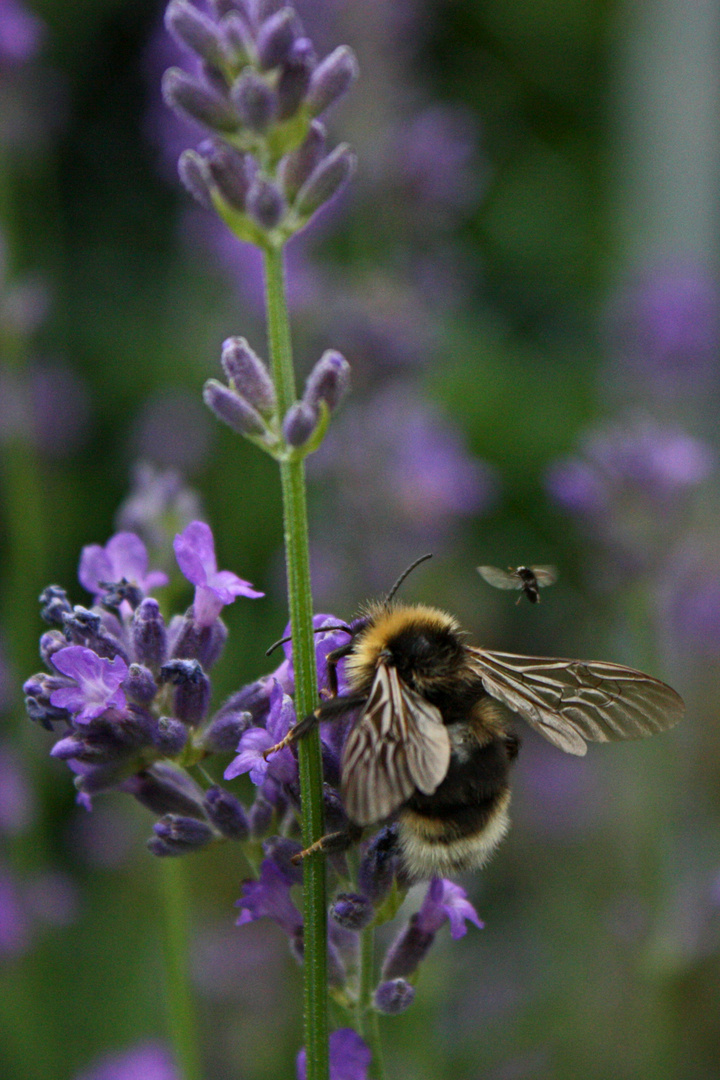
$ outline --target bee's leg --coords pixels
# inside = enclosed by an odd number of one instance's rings
[[[349,822],[347,828],[329,833],[321,837],[307,848],[292,856],[291,861],[296,865],[307,857],[317,853],[328,854],[340,853],[345,851],[360,839],[363,829]]]
[[[262,753],[266,761],[269,756],[286,747],[291,745],[307,733],[320,721],[337,719],[365,704],[366,696],[336,696],[323,703],[313,712],[294,725],[282,740]]]
[[[347,644],[336,649],[329,653],[327,657],[328,681],[330,694],[330,698],[334,700],[338,695],[337,666],[340,660],[350,654],[354,646],[354,637]]]

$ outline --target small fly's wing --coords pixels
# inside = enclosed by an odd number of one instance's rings
[[[471,648],[472,663],[486,691],[524,719],[550,742],[569,753],[583,756],[586,752],[586,741],[602,742],[645,737],[671,727],[681,719],[685,709],[682,698],[666,684],[641,672],[611,663],[520,656]]]
[[[542,587],[546,587],[554,584],[557,580],[557,569],[552,566],[544,565],[542,566],[532,566],[528,568],[533,572],[537,584]]]
[[[523,582],[516,571],[506,571],[496,567],[490,566],[478,566],[477,570],[486,582],[495,588],[506,589],[519,589],[523,588]]]
[[[392,814],[417,788],[425,794],[433,793],[446,775],[450,758],[450,740],[440,712],[401,681],[395,668],[381,664],[378,668],[366,705],[346,741],[342,760],[342,796],[349,817],[359,825],[376,823]]]

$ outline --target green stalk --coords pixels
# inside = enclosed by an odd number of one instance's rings
[[[318,695],[312,618],[313,614],[309,562],[309,548],[304,461],[286,462],[280,464],[283,505],[285,549],[295,680],[295,702],[298,719],[307,716],[316,708]],[[327,1080],[329,1075],[327,985],[327,943],[325,877],[325,863],[323,855],[313,855],[303,862],[304,968],[304,1028],[308,1080]],[[285,293],[282,247],[267,247],[264,254],[269,350],[272,374],[276,388],[280,417],[284,415],[295,399],[295,384],[289,324]],[[302,813],[302,838],[304,847],[308,847],[323,835],[322,768],[319,733],[317,727],[299,742],[298,751]]]
[[[197,1025],[189,976],[188,953],[188,911],[184,859],[170,857],[158,860],[164,911],[163,925],[165,952],[165,974],[169,1032],[176,1062],[181,1080],[202,1080]]]

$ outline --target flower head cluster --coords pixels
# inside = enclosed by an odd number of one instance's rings
[[[204,791],[185,770],[206,755],[204,741],[211,690],[208,673],[224,648],[227,631],[218,613],[239,596],[254,598],[264,595],[230,571],[218,571],[211,529],[202,521],[193,521],[174,540],[179,569],[195,587],[194,603],[187,612],[166,623],[157,600],[149,593],[167,582],[165,573],[150,569],[144,544],[135,533],[118,533],[105,544],[84,547],[79,566],[79,580],[93,596],[93,607],[72,606],[63,588],[51,585],[41,596],[43,618],[54,627],[41,636],[41,653],[49,669],[32,676],[24,686],[30,718],[61,734],[50,755],[66,762],[75,774],[80,801],[90,809],[92,795],[115,787],[129,792],[160,817],[150,846],[159,855],[181,854],[221,838],[245,838],[249,831],[244,809],[236,798],[217,786]],[[233,715],[236,739],[249,714]]]
[[[185,186],[202,205],[215,209],[239,238],[263,247],[282,243],[306,224],[313,214],[341,187],[354,168],[355,157],[347,143],[327,150],[325,128],[319,117],[347,91],[357,76],[357,63],[351,49],[341,45],[320,63],[293,7],[278,0],[214,0],[207,12],[186,0],[171,0],[166,12],[166,26],[175,39],[188,50],[194,61],[194,72],[175,67],[165,73],[162,90],[166,101],[176,112],[197,122],[211,136],[195,149],[183,152],[178,167]]]

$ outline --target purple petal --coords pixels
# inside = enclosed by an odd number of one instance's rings
[[[268,770],[269,764],[262,756],[264,750],[273,745],[275,741],[265,729],[259,728],[250,728],[242,734],[238,748],[239,753],[226,769],[224,775],[225,780],[233,779],[244,773],[249,772],[251,781],[256,785],[260,785],[263,781]]]
[[[202,521],[192,521],[182,533],[176,535],[173,545],[179,567],[184,576],[194,585],[205,585],[209,576],[214,575],[217,571],[217,567],[213,534],[209,526]]]
[[[243,909],[237,921],[238,926],[263,917],[273,918],[290,936],[296,934],[301,928],[303,924],[302,916],[290,897],[290,883],[278,865],[270,858],[264,858],[261,865],[259,880],[243,882],[243,896],[235,904]]]
[[[51,703],[59,708],[66,708],[74,714],[76,722],[86,723],[100,715],[109,708],[124,709],[126,702],[125,695],[120,687],[128,672],[127,663],[120,657],[109,659],[100,657],[90,649],[77,645],[60,650],[51,657],[54,667],[63,674],[76,680],[78,686],[57,689],[50,696]]]

